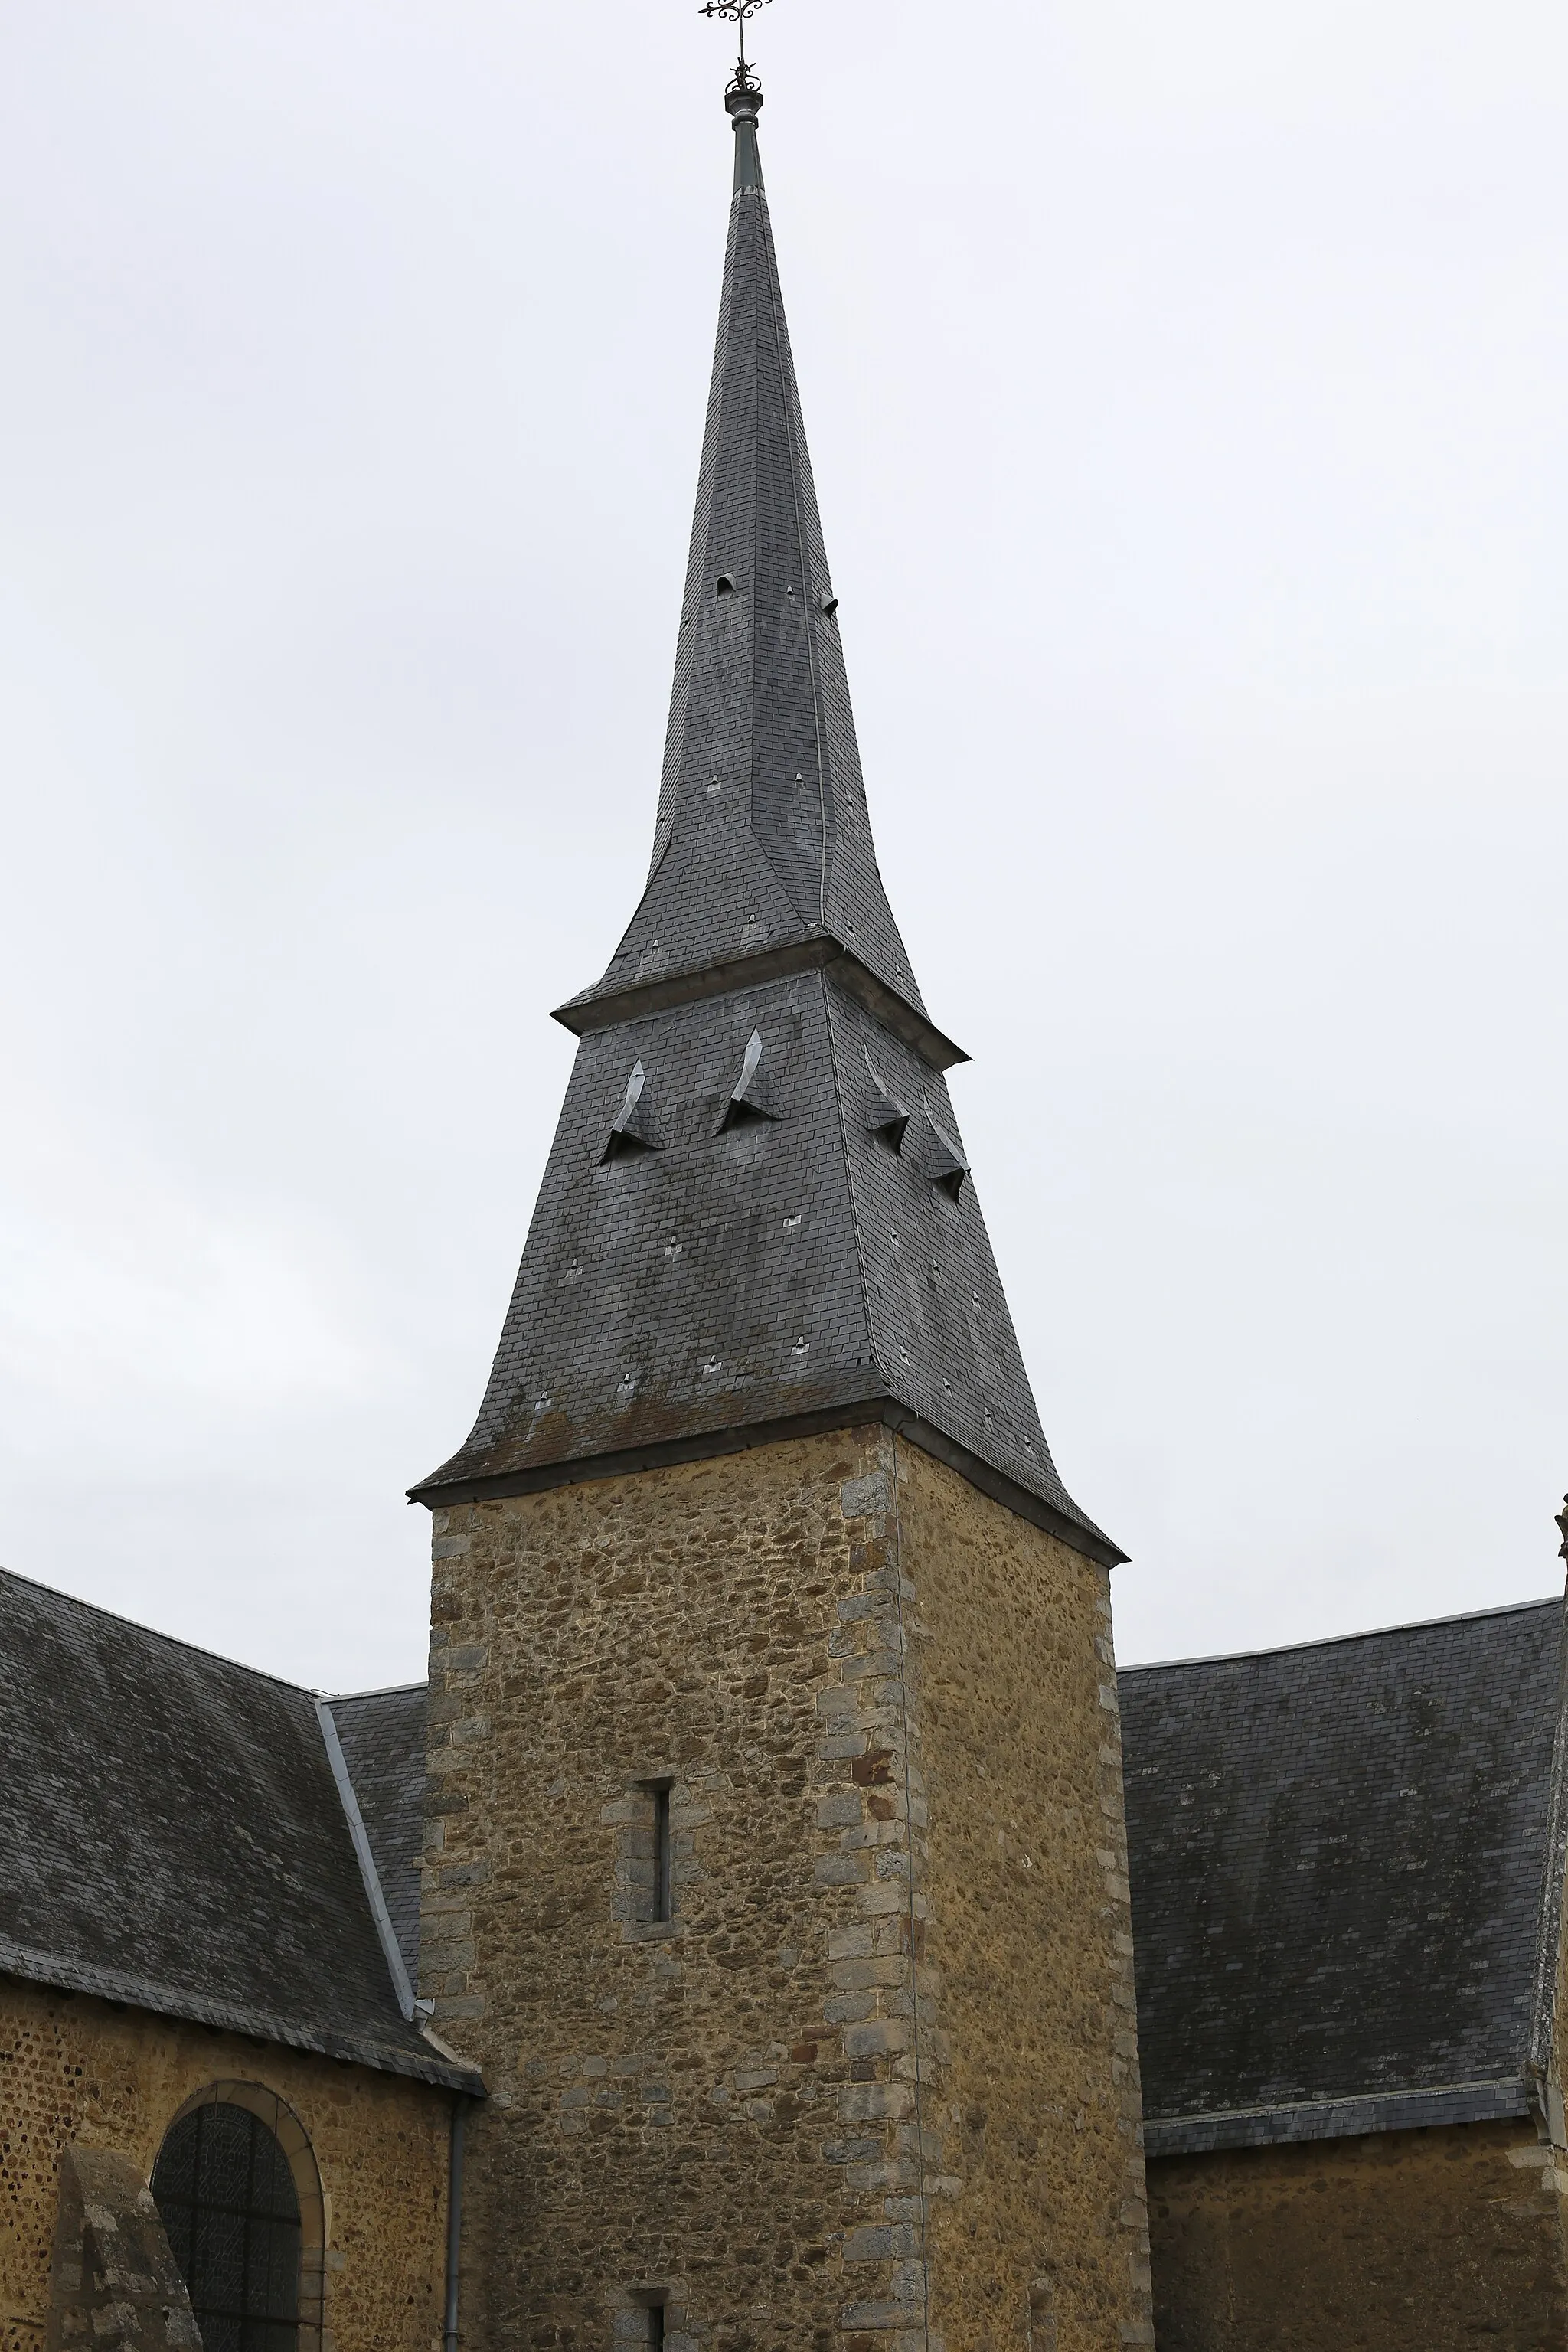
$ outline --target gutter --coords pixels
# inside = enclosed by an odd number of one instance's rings
[[[171,1986],[64,1954],[43,1952],[0,1933],[0,1975],[243,2035],[253,2041],[317,2054],[482,2097],[484,2089],[479,2069],[442,2048],[426,2030],[402,2039],[388,2015],[384,2035],[336,2027],[317,2019],[300,2019],[206,1994],[184,1986]]]
[[[1144,2116],[1143,2146],[1148,2158],[1203,2155],[1228,2149],[1363,2137],[1376,2133],[1521,2118],[1532,2112],[1529,2083],[1522,2074],[1411,2090],[1355,2095],[1283,2105],[1205,2112],[1184,2116]]]

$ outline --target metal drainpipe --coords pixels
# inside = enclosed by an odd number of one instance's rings
[[[464,2152],[467,2114],[471,2101],[460,2094],[454,2100],[449,2137],[448,2201],[444,2343],[444,2352],[457,2352],[458,2338],[458,2285],[461,2235]]]

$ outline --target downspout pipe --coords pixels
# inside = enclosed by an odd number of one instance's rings
[[[443,2341],[444,2352],[457,2352],[458,2338],[458,2294],[466,2125],[471,2100],[459,2094],[454,2100],[450,2124],[449,2148],[446,2289]]]

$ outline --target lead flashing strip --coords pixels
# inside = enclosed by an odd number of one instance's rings
[[[1175,2118],[1144,2120],[1144,2154],[1152,2158],[1365,2136],[1376,2133],[1523,2117],[1533,2112],[1525,2078],[1516,2076],[1496,2081],[1228,2111]]]
[[[687,969],[600,994],[586,992],[556,1008],[551,1016],[579,1036],[636,1022],[664,1011],[721,995],[741,993],[813,969],[829,971],[835,982],[939,1072],[968,1061],[970,1056],[834,937],[818,933],[749,956]]]
[[[62,1955],[46,1953],[0,1936],[0,1973],[68,1992],[86,1994],[114,2005],[138,2009],[212,2027],[243,2036],[428,2083],[473,2096],[484,2096],[483,2081],[478,2070],[405,2045],[379,2042],[370,2037],[339,2032],[178,1988],[172,1988]]]
[[[328,1697],[313,1693],[313,1700],[333,1779],[348,1825],[367,1899],[404,2021],[413,2023],[415,2017],[415,1994],[384,1900],[379,1876]]]

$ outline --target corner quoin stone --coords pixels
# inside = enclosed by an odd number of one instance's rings
[[[1126,1878],[1106,1572],[879,1425],[437,1512],[422,1987],[443,2038],[483,2066],[491,2096],[470,2123],[463,2286],[465,2328],[494,2347],[646,2340],[647,2302],[664,2298],[667,2346],[839,2346],[855,2352],[1121,2345],[1152,2341]],[[669,1788],[673,1917],[645,1918],[644,1791]]]

